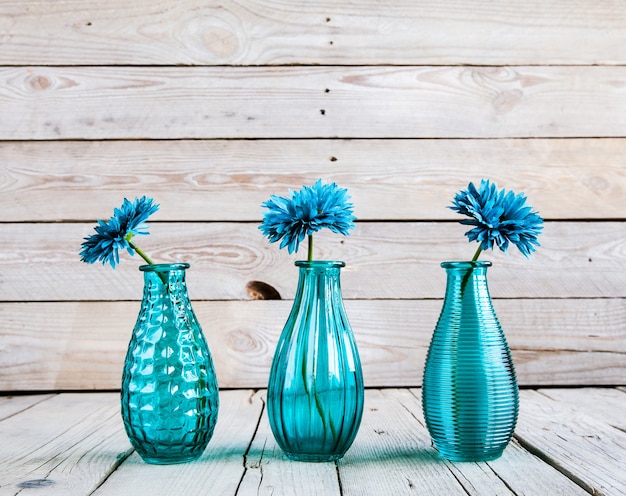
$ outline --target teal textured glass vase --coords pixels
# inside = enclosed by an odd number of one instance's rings
[[[429,347],[424,373],[422,396],[424,417],[435,447],[444,458],[454,461],[484,461],[498,458],[510,441],[517,421],[519,396],[514,367],[507,342],[492,305],[487,283],[487,270],[491,262],[445,262],[440,265],[447,271],[447,284],[443,307]]]
[[[205,450],[213,433],[217,419],[219,403],[217,380],[209,348],[188,297],[185,275],[188,263],[146,265],[139,267],[144,275],[144,290],[142,304],[125,359],[121,390],[121,410],[126,431],[132,445],[145,462],[156,464],[182,463],[198,458]]]
[[[268,417],[276,442],[291,460],[319,462],[336,460],[342,457],[351,445],[358,431],[363,412],[364,390],[361,364],[355,340],[345,312],[340,286],[340,269],[346,265],[342,262],[326,261],[299,262],[299,281],[291,312],[278,342],[271,368],[267,394]]]

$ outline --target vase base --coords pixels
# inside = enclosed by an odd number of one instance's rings
[[[437,450],[440,456],[444,458],[449,461],[456,462],[486,462],[495,460],[501,457],[503,450],[487,452],[485,453],[466,453],[448,452],[444,452]]]
[[[191,462],[198,459],[202,454],[202,452],[193,454],[176,456],[162,456],[158,457],[140,455],[143,461],[148,464],[159,465],[169,465],[186,463]]]
[[[327,454],[305,453],[297,453],[285,452],[285,454],[291,461],[312,462],[318,463],[325,462],[333,462],[338,460],[343,457],[343,454]]]

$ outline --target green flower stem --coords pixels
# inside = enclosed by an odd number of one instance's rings
[[[154,263],[145,252],[144,252],[129,239],[127,239],[127,241],[130,247],[146,261],[149,265],[153,265]]]
[[[462,281],[461,286],[461,296],[462,298],[464,294],[472,272],[471,268],[465,275]],[[481,245],[479,245],[471,261],[477,261],[482,251]]]
[[[480,245],[479,246],[476,251],[471,261],[477,261],[482,251],[482,249]]]
[[[313,236],[311,233],[308,237],[308,260],[310,263],[313,259]]]
[[[153,265],[154,263],[147,254],[131,241],[131,236],[127,236],[126,239],[130,247],[145,260],[148,265]],[[157,272],[158,276],[161,280],[167,291],[169,294],[168,282],[166,277],[164,273]]]

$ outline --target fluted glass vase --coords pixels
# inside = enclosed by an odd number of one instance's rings
[[[444,458],[454,461],[484,461],[498,458],[510,441],[517,421],[519,396],[514,367],[506,339],[493,308],[487,282],[487,270],[491,262],[445,262],[440,265],[447,271],[447,284],[442,310],[431,341],[425,365],[422,395],[425,420],[435,447]]]
[[[292,309],[278,342],[271,368],[267,394],[267,403],[269,422],[276,441],[291,460],[319,462],[336,460],[342,457],[351,445],[357,433],[363,413],[364,390],[361,364],[355,340],[344,308],[340,285],[340,269],[346,265],[342,262],[328,261],[298,261],[299,281]]]
[[[121,390],[121,410],[126,431],[132,445],[145,462],[155,464],[183,463],[198,458],[205,450],[213,433],[217,419],[219,402],[217,380],[209,348],[188,297],[185,275],[188,263],[146,265],[139,267],[144,275],[144,290],[142,304],[125,359]]]

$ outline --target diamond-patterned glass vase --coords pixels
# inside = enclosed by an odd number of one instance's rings
[[[121,407],[123,420],[130,442],[146,463],[170,464],[187,462],[197,458],[204,452],[212,436],[217,419],[219,401],[217,380],[209,348],[188,297],[185,275],[188,263],[146,265],[139,267],[144,275],[144,290],[142,304],[125,359],[121,390]]]

